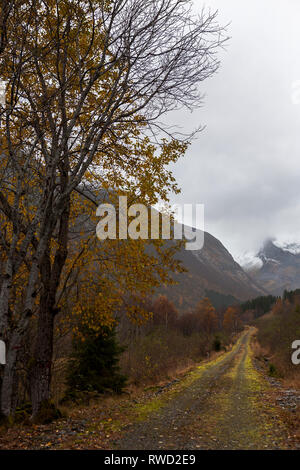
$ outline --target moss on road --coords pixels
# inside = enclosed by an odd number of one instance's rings
[[[209,363],[204,364],[191,374],[163,398],[155,399],[137,410],[139,421],[132,426],[117,443],[118,449],[275,449],[284,448],[287,441],[288,433],[286,427],[281,418],[278,408],[269,401],[268,394],[270,385],[256,368],[253,360],[250,343],[254,329],[248,329],[241,337],[231,352],[224,355]]]

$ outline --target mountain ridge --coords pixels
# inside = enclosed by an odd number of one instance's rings
[[[260,259],[260,266],[253,261],[252,268],[248,269],[251,263],[243,266],[253,280],[263,286],[265,290],[274,295],[282,295],[284,290],[294,290],[300,287],[300,244],[295,242],[291,243],[287,242],[280,242],[274,238],[267,238],[264,242],[261,248],[253,259]]]
[[[206,292],[213,292],[229,298],[233,297],[238,302],[246,300],[267,294],[267,292],[257,284],[255,280],[245,272],[222,243],[222,242],[208,232],[204,232],[204,245],[202,249],[198,250],[190,251],[182,249],[177,256],[188,270],[188,272],[174,275],[174,279],[178,284],[171,286],[164,287],[160,291],[168,296],[175,304],[180,309],[192,309],[200,299],[208,294]]]

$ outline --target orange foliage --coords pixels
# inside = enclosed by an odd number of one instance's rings
[[[225,313],[223,321],[223,328],[228,332],[237,332],[241,322],[238,315],[238,309],[235,307],[228,307]]]
[[[161,294],[155,301],[153,305],[153,320],[154,324],[165,324],[166,328],[174,326],[176,324],[178,317],[178,312],[173,303],[169,301],[167,297]]]

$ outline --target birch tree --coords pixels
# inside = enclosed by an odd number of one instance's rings
[[[162,124],[166,112],[184,107],[192,109],[202,104],[202,96],[199,84],[214,74],[219,66],[217,54],[224,41],[223,31],[216,21],[218,14],[203,10],[200,15],[193,14],[191,0],[186,0],[16,0],[9,5],[9,11],[2,7],[0,78],[8,82],[6,105],[1,113],[0,210],[3,230],[1,235],[2,269],[0,292],[0,335],[7,345],[7,361],[2,379],[1,412],[7,417],[12,411],[13,378],[18,350],[31,318],[36,314],[37,326],[35,350],[35,365],[31,374],[33,415],[38,413],[41,403],[49,399],[54,319],[58,312],[57,298],[68,257],[70,220],[74,194],[90,181],[99,188],[127,191],[149,204],[168,199],[168,190],[178,190],[167,165],[184,153],[186,146]],[[17,284],[20,292],[14,292]]]

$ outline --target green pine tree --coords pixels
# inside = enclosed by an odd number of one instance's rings
[[[124,349],[117,341],[115,328],[111,329],[105,328],[101,334],[97,334],[93,331],[85,327],[81,331],[84,341],[79,338],[74,338],[72,356],[69,367],[69,372],[67,378],[67,391],[66,396],[71,396],[75,394],[79,391],[95,391],[101,393],[109,390],[117,393],[121,393],[126,383],[126,377],[120,373],[119,364],[119,358]]]

